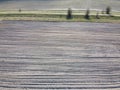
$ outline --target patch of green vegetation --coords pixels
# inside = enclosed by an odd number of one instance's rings
[[[90,19],[88,20],[84,18],[85,12],[86,11],[78,11],[80,10],[73,11],[73,17],[72,19],[68,19],[66,18],[67,12],[67,10],[48,10],[44,11],[46,10],[42,10],[40,11],[20,11],[22,12],[14,11],[1,11],[0,14],[0,20],[30,20],[45,21],[60,21],[75,22],[105,22],[116,23],[120,23],[120,15],[119,15],[120,13],[117,12],[117,13],[112,12],[112,16],[111,16],[104,14],[99,14],[100,19],[97,19],[96,16],[96,11],[91,11],[90,14]]]

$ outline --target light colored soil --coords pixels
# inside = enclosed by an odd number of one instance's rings
[[[3,90],[41,90],[39,89],[47,90],[51,89],[52,90],[58,89],[65,90],[71,89],[72,90],[99,90],[120,90],[120,77],[119,79],[120,73],[120,28],[119,24],[97,23],[90,23],[72,22],[66,23],[68,22],[46,22],[10,21],[4,21],[0,23],[6,26],[4,27],[0,27],[0,89]]]
[[[105,9],[107,6],[111,6],[112,8],[112,10],[120,11],[120,1],[118,0],[18,0],[20,1],[16,0],[1,0],[0,3],[0,9],[8,9],[6,10],[10,9],[13,10],[13,9],[17,10],[21,8],[22,9],[27,10],[25,9],[30,10],[34,10],[49,9],[65,9],[69,8],[80,9],[88,9],[88,8],[92,9],[96,9],[105,10]]]

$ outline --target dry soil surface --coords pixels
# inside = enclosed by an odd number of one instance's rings
[[[120,24],[100,23],[93,23],[71,22],[43,22],[21,21],[1,21],[0,24],[0,90],[41,90],[39,89],[46,90],[99,90],[120,90]]]

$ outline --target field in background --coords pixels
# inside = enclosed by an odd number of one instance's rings
[[[66,19],[67,11],[68,10],[35,10],[37,11],[29,10],[22,10],[20,13],[19,10],[1,10],[0,13],[0,20],[29,20],[44,21],[74,21],[89,22],[107,22],[116,23],[120,23],[120,12],[112,12],[113,17],[109,16],[105,14],[102,14],[101,11],[91,10],[90,15],[91,15],[91,19],[89,20],[85,19],[84,16],[86,11],[84,10],[73,10],[72,15],[73,13],[73,19],[68,20]],[[101,19],[96,19],[96,13],[99,12],[100,18]]]
[[[69,9],[63,10],[25,10],[21,9],[21,12],[19,12],[19,8],[18,10],[0,10],[0,14],[57,14],[61,15],[59,14],[66,15],[67,14],[67,10]],[[78,10],[72,9],[73,16],[74,15],[84,15],[87,9],[85,10]],[[100,15],[103,15],[101,11],[103,10],[91,10],[90,8],[91,13],[90,11],[90,15],[96,15],[96,14],[98,11]],[[120,12],[118,11],[112,11],[111,13],[113,14],[111,15],[120,16]]]
[[[85,22],[83,21],[90,22],[105,22],[120,23],[120,10],[119,5],[120,7],[120,1],[118,0],[18,0],[1,0],[0,3],[0,20],[29,20],[46,21],[78,21]],[[111,6],[112,10],[112,15],[115,17],[109,17],[105,14],[101,14],[101,11],[105,10],[107,6]],[[67,10],[68,8],[72,8],[73,10],[73,19],[69,20],[66,19]],[[84,19],[85,10],[89,8],[91,11],[90,16],[91,14],[91,19],[89,20]],[[95,16],[98,11],[101,19],[96,19],[96,16]],[[19,9],[23,10],[19,13]]]
[[[49,10],[54,9],[65,9],[69,8],[80,9],[86,9],[88,8],[93,9],[97,9],[102,10],[106,8],[107,6],[111,6],[114,11],[120,11],[120,0],[0,0],[0,9],[5,10],[16,10],[20,8],[24,10],[38,10],[51,9]]]

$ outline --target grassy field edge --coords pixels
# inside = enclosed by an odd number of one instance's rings
[[[120,23],[120,13],[118,12],[111,12],[113,13],[112,16],[111,16],[104,14],[99,14],[100,18],[101,19],[97,19],[96,16],[96,12],[94,11],[92,11],[90,15],[90,19],[88,20],[84,18],[85,11],[73,11],[73,18],[71,19],[66,19],[67,11],[63,10],[65,11],[60,10],[58,11],[52,10],[48,10],[50,11],[24,11],[20,12],[16,11],[0,11],[0,21],[7,20],[23,20],[38,21],[49,21],[64,22],[96,22],[103,23],[101,22],[114,23]]]

